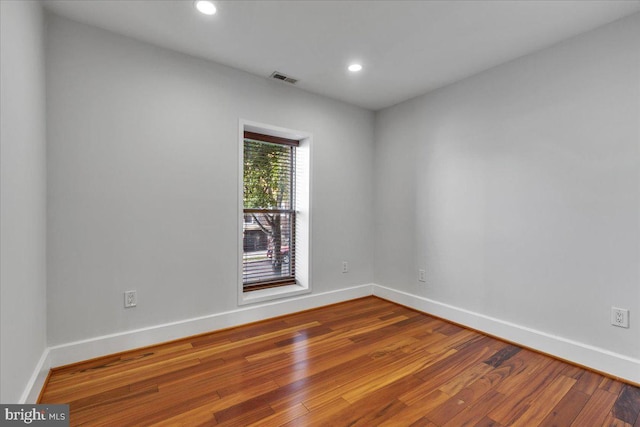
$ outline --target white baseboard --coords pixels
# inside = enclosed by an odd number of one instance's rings
[[[46,348],[27,385],[19,403],[35,403],[51,368],[61,366],[111,354],[161,343],[190,336],[240,325],[354,299],[373,295],[371,283],[333,291],[306,295],[247,306],[225,312],[118,333],[59,345]]]
[[[575,341],[536,330],[419,296],[374,284],[367,284],[329,292],[307,295],[248,306],[216,314],[88,339],[47,348],[43,354],[24,392],[20,403],[35,403],[50,368],[78,362],[102,356],[248,323],[372,295],[451,321],[488,334],[610,375],[636,384],[640,383],[640,360]]]
[[[20,404],[32,404],[36,403],[40,392],[48,376],[51,366],[49,355],[50,355],[49,348],[46,348],[37,364],[31,377],[20,399],[17,403]]]
[[[373,294],[379,297],[417,310],[485,333],[547,354],[636,384],[640,384],[640,360],[600,348],[519,325],[415,295],[378,285],[373,285]]]
[[[240,325],[349,300],[372,295],[372,285],[367,284],[329,292],[311,294],[247,306],[225,312],[123,332],[55,346],[49,348],[50,366],[55,367],[70,364],[106,355],[169,341],[190,336]]]

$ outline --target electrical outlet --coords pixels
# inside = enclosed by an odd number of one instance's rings
[[[124,307],[126,308],[135,307],[137,304],[137,292],[136,290],[132,290],[130,291],[125,291],[124,294]]]
[[[629,328],[629,310],[615,307],[611,307],[611,324],[618,327]]]
[[[422,269],[419,269],[418,272],[418,281],[421,282],[426,282],[426,270]]]
[[[343,261],[342,264],[342,273],[348,273],[349,269],[348,263],[347,261]]]

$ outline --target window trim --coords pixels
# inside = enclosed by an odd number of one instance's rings
[[[238,274],[237,278],[238,294],[238,305],[243,305],[306,294],[312,292],[311,281],[311,171],[311,157],[312,137],[310,133],[239,119],[239,146],[238,205]],[[243,200],[244,168],[244,141],[246,133],[255,133],[268,136],[274,140],[268,142],[275,142],[288,145],[298,144],[296,151],[296,161],[301,163],[305,175],[296,177],[296,207],[296,268],[295,273],[296,283],[245,291],[243,281],[243,230],[244,208]],[[265,138],[255,138],[261,140]]]

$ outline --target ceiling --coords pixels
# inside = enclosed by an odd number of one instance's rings
[[[374,110],[384,108],[474,74],[628,15],[640,11],[640,0],[570,0],[372,1],[214,1],[219,12],[212,16],[201,15],[194,9],[192,0],[42,0],[45,7],[54,13],[138,39],[231,66],[265,78],[275,70],[298,79],[299,88]],[[350,73],[346,67],[355,60],[365,67],[360,73]]]

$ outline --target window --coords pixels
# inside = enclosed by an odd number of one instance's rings
[[[303,294],[311,292],[311,202],[311,157],[312,137],[310,133],[247,121],[240,119],[238,146],[239,153],[238,211],[238,304],[243,305]]]
[[[300,145],[298,140],[278,137],[252,132],[244,131],[243,151],[243,263],[242,271],[244,292],[280,286],[296,284],[296,241],[295,237],[296,227],[295,192],[296,174],[296,148]]]

